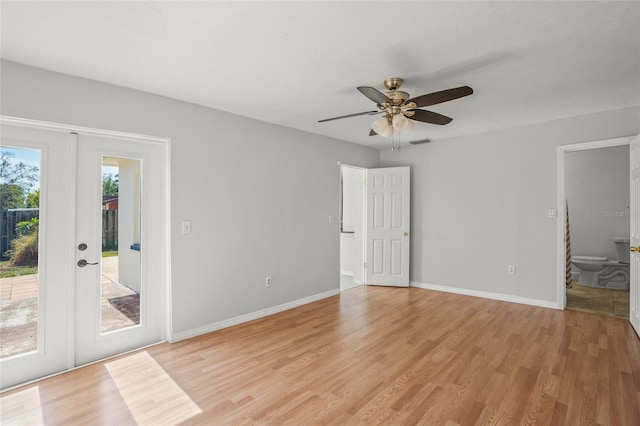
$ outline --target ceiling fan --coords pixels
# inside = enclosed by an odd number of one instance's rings
[[[414,124],[410,120],[440,125],[445,125],[451,122],[452,118],[430,111],[424,110],[420,108],[445,102],[473,94],[473,89],[468,86],[464,86],[431,93],[411,98],[407,92],[399,90],[404,80],[395,76],[384,80],[384,85],[387,91],[383,93],[372,87],[362,86],[356,88],[365,96],[376,103],[378,109],[320,120],[319,123],[358,116],[385,114],[373,122],[369,136],[379,135],[387,137],[392,137],[395,131],[401,132],[409,129]]]

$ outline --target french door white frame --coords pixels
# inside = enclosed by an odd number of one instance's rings
[[[562,310],[566,309],[566,272],[565,243],[565,224],[566,208],[565,201],[566,197],[565,186],[565,158],[567,152],[581,151],[594,149],[628,145],[633,138],[632,136],[567,145],[562,145],[557,148],[557,203],[557,265],[557,307]],[[625,163],[625,167],[630,166]]]
[[[165,175],[164,189],[165,201],[165,221],[164,238],[166,243],[164,272],[165,276],[163,288],[159,289],[162,293],[163,331],[161,340],[165,341],[171,334],[171,236],[170,182],[171,174],[170,164],[171,140],[166,138],[91,128],[0,115],[0,123],[28,128],[82,135],[88,135],[160,144],[164,147],[165,155],[164,171]],[[32,381],[38,380],[78,368],[75,358],[75,302],[75,285],[68,285],[68,299],[67,332],[68,336],[67,361],[67,369],[62,371],[41,377]],[[75,252],[76,232],[75,227],[71,227],[69,238],[73,243],[67,249],[71,260],[75,259]],[[72,148],[72,159],[69,164],[75,171],[77,168],[76,158],[77,148],[77,143],[73,139]],[[71,223],[75,223],[76,201],[72,196],[68,206],[71,217]],[[75,191],[77,177],[74,172],[71,177],[70,187]],[[70,276],[75,277],[76,267],[71,261],[69,267]],[[16,386],[11,386],[2,390],[5,391]],[[26,384],[22,383],[17,386]]]

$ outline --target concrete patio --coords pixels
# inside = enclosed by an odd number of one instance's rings
[[[36,344],[38,312],[38,274],[0,279],[0,358],[3,358],[36,350]],[[102,258],[102,271],[101,275],[102,295],[101,301],[102,317],[101,331],[104,333],[137,324],[139,320],[132,315],[128,316],[116,308],[112,302],[116,299],[138,294],[118,282],[118,256]]]

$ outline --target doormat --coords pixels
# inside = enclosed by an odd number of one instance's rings
[[[133,295],[128,295],[109,299],[109,303],[115,307],[119,311],[136,324],[140,323],[140,294],[131,294]]]

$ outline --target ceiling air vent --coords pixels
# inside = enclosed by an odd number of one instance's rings
[[[432,142],[431,141],[430,139],[423,139],[421,140],[411,141],[408,143],[415,145],[423,144],[428,143]]]

